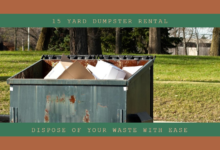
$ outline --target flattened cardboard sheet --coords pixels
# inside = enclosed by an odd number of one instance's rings
[[[58,78],[59,79],[95,79],[95,77],[81,64],[77,61],[76,61],[66,69]]]

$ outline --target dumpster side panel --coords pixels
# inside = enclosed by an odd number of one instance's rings
[[[20,72],[11,78],[27,79],[28,78],[42,78],[42,71],[43,65],[42,67],[43,63],[42,60],[39,61],[30,66],[24,70]]]
[[[118,122],[118,118],[124,118],[118,114],[118,110],[126,110],[126,92],[124,91],[122,86],[74,86],[64,85],[66,86],[56,85],[13,85],[13,91],[11,91],[11,102],[10,106],[18,109],[18,122],[83,122],[87,123],[92,122]]]
[[[152,105],[153,107],[152,87],[153,81],[150,80],[154,79],[150,76],[152,75],[150,70],[152,69],[153,63],[151,60],[150,62],[145,65],[143,69],[142,69],[138,72],[130,79],[129,80],[129,84],[127,92],[127,115],[140,113],[142,112],[146,112],[153,118],[151,115],[153,111]]]
[[[15,85],[10,85],[10,105],[11,109],[15,108],[20,110],[24,110],[21,112],[23,113],[23,117],[28,120],[32,121],[32,118],[34,118],[29,115],[31,111],[32,112],[36,111],[36,104],[34,98],[35,96],[36,98],[36,93],[32,91],[32,90],[31,86],[27,85],[25,89],[23,87]],[[20,115],[21,115],[18,111],[18,122],[20,122],[22,121]],[[10,116],[10,122],[13,122],[13,117],[11,113]],[[24,109],[22,109],[26,106],[30,106]],[[30,95],[25,93],[33,93]],[[25,90],[26,91],[22,91],[24,90]],[[37,115],[37,112],[36,113]]]

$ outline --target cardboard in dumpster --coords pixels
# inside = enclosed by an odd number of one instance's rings
[[[95,79],[95,77],[81,64],[77,61],[76,61],[66,69],[58,78],[59,79]]]
[[[62,55],[61,60],[47,75],[44,79],[95,79],[93,75],[81,64],[77,61],[74,62],[74,63],[70,60],[64,55]]]
[[[100,79],[92,72],[95,72],[96,68],[93,66],[89,64],[88,63],[87,68],[93,75],[96,79]]]
[[[62,55],[61,60],[46,76],[46,77],[43,78],[46,79],[58,79],[59,76],[71,65],[72,65],[72,61],[71,61],[64,55]]]
[[[110,79],[123,80],[126,74],[124,71],[117,67],[109,63],[105,62],[101,60],[100,59],[97,63],[96,67],[94,67],[90,65],[87,66],[87,67],[93,74],[97,79]]]
[[[131,76],[136,72],[142,67],[144,66],[131,66],[129,67],[123,67],[122,70],[126,72],[126,74],[125,79],[131,78],[129,77]]]

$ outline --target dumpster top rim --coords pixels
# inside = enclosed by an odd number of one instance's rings
[[[86,59],[94,60],[98,59],[115,60],[149,60],[154,59],[156,58],[156,54],[155,56],[151,55],[67,55],[67,56],[70,60],[79,59],[81,60]],[[42,55],[41,59],[44,60],[59,60],[61,59],[61,55]]]
[[[7,83],[11,85],[16,84],[23,85],[21,84],[30,85],[83,85],[89,85],[96,86],[94,85],[107,86],[114,86],[118,85],[123,86],[127,86],[128,84],[128,80],[89,80],[85,79],[81,80],[82,79],[77,80],[63,79],[56,80],[58,79],[32,79],[18,79],[8,78],[7,81]]]

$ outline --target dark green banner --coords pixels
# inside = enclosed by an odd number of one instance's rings
[[[0,14],[0,27],[220,27],[220,14]]]
[[[10,123],[2,123],[0,126],[0,136],[220,136],[220,128],[219,130],[220,123],[141,123],[143,124],[137,123],[91,123],[87,124],[83,123],[16,123],[18,124]]]

